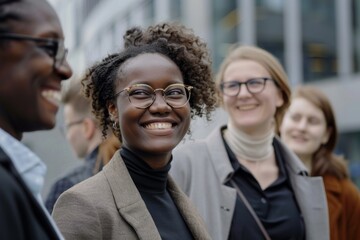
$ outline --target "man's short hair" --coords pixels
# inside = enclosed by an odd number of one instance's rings
[[[92,116],[91,109],[91,104],[90,99],[86,98],[84,94],[83,93],[83,89],[81,83],[80,78],[71,78],[70,80],[65,82],[62,86],[61,100],[64,105],[70,105],[73,107],[74,111],[84,116]]]

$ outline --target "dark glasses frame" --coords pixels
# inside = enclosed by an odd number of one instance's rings
[[[53,55],[47,53],[49,56],[53,58],[54,62],[53,67],[55,68],[59,68],[63,63],[67,55],[68,51],[68,49],[64,47],[64,42],[62,39],[44,38],[40,38],[27,35],[11,33],[2,33],[4,34],[0,34],[0,39],[5,39],[23,41],[32,41],[34,42],[43,44],[51,48],[55,54]]]

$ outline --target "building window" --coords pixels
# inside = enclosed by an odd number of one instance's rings
[[[347,133],[344,133],[340,134],[337,152],[338,153],[345,156],[344,157],[348,160],[349,171],[352,179],[359,188],[360,186],[360,132],[351,132]]]
[[[171,18],[177,20],[181,19],[182,14],[181,7],[181,0],[171,0],[170,3],[170,14]]]
[[[214,26],[213,31],[213,45],[212,49],[214,50],[213,57],[213,62],[216,70],[217,69],[226,55],[230,46],[238,42],[237,32],[237,28],[241,25],[241,18],[237,14],[237,7],[236,0],[228,0],[224,1],[212,0],[213,21],[212,26]]]
[[[256,0],[256,31],[257,45],[262,48],[270,52],[278,58],[280,62],[284,65],[284,20],[283,11],[284,5],[283,0]]]
[[[155,11],[155,5],[154,0],[149,0],[145,1],[136,8],[143,9],[144,19],[146,24],[147,23],[149,25],[154,21]]]
[[[352,0],[352,13],[353,19],[352,23],[353,29],[353,34],[354,52],[353,50],[354,56],[353,55],[354,60],[354,68],[355,72],[360,72],[360,0]]]
[[[337,57],[335,17],[335,0],[303,0],[301,3],[301,7],[303,46],[303,62],[304,82],[309,82],[335,76],[337,75]]]

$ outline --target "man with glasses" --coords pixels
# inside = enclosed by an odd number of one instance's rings
[[[43,50],[52,58],[53,58],[53,67],[56,68],[60,68],[63,63],[66,57],[68,51],[69,50],[64,47],[64,40],[62,39],[43,38],[33,37],[27,35],[11,33],[0,33],[0,39],[6,40],[21,41],[28,41],[36,43],[38,48],[42,49]]]
[[[64,39],[63,32],[58,18],[54,10],[46,0],[0,0],[0,183],[0,239],[63,239],[51,217],[46,210],[42,200],[41,195],[46,167],[44,163],[29,149],[20,142],[24,132],[50,129],[55,126],[56,116],[59,104],[61,81],[71,77],[72,71],[66,60],[66,50],[63,43]]]

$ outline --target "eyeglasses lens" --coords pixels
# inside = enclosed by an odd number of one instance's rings
[[[139,108],[146,108],[150,106],[154,102],[156,98],[156,91],[162,91],[162,95],[167,104],[174,108],[179,108],[185,105],[189,101],[190,97],[190,91],[191,87],[180,84],[174,84],[170,85],[165,89],[154,89],[147,85],[142,84],[132,86],[128,89],[128,93],[129,101],[135,106]]]

